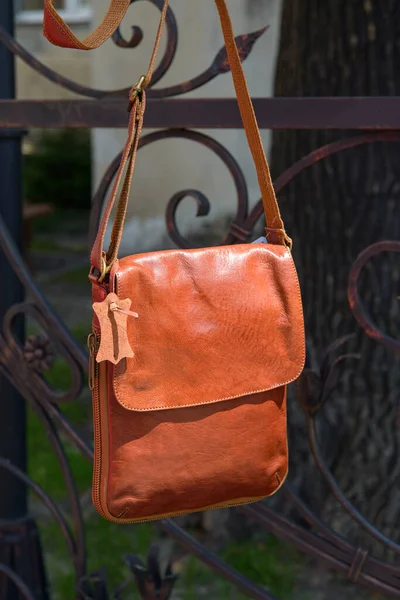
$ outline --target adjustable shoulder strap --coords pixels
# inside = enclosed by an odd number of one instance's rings
[[[150,83],[157,52],[168,7],[168,0],[164,0],[159,27],[147,74],[141,78],[139,86],[134,86],[131,93],[132,107],[127,144],[124,149],[123,158],[102,218],[91,256],[92,266],[102,272],[108,271],[116,260],[124,222],[139,136],[142,127],[145,102],[145,89]],[[215,0],[219,14],[229,62],[241,115],[248,142],[253,158],[257,173],[267,225],[266,230],[268,240],[272,243],[291,247],[291,241],[285,231],[274,190],[253,106],[235,40],[226,0]],[[74,36],[69,28],[56,12],[51,0],[45,0],[45,35],[52,42],[62,46],[86,49],[97,47],[118,27],[131,0],[112,0],[109,10],[104,21],[97,30],[81,42]],[[110,248],[105,256],[103,250],[104,237],[111,211],[116,199],[119,186],[122,180],[122,171],[128,163],[128,169],[119,199],[112,234]],[[62,33],[56,35],[56,22],[62,29]]]
[[[54,45],[69,48],[84,50],[90,50],[98,47],[111,37],[122,21],[132,0],[112,0],[107,13],[99,27],[86,38],[82,40],[79,40],[62,18],[54,7],[53,0],[44,0],[44,13],[43,32],[45,37]]]

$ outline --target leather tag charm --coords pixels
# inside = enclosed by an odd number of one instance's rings
[[[134,353],[128,339],[127,330],[127,321],[128,317],[138,318],[138,314],[129,310],[131,306],[131,299],[120,300],[115,293],[109,293],[103,301],[94,303],[93,308],[98,318],[100,326],[100,346],[96,358],[97,362],[101,362],[107,360],[114,364],[116,364],[124,358],[133,357]]]

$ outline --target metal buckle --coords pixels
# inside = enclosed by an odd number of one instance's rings
[[[102,283],[104,281],[105,277],[112,267],[112,264],[111,264],[107,266],[106,260],[105,259],[103,255],[101,258],[101,270],[97,280],[98,283]],[[93,275],[95,270],[95,269],[92,265],[89,272],[89,276]]]
[[[99,283],[103,282],[104,279],[108,271],[107,264],[105,259],[102,255],[101,262],[101,272],[99,277],[98,280]]]
[[[138,81],[131,89],[129,93],[129,99],[128,112],[130,112],[136,100],[144,90],[144,84],[146,80],[146,76],[142,75]]]

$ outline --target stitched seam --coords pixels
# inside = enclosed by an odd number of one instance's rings
[[[86,49],[84,45],[74,36],[66,29],[62,26],[57,17],[53,14],[51,10],[50,9],[49,13],[53,21],[53,22],[61,32],[67,36],[71,42],[72,42],[81,49]]]
[[[198,508],[182,510],[176,511],[172,513],[161,514],[157,514],[145,517],[131,518],[121,519],[121,523],[145,523],[151,521],[175,517],[181,515],[193,514],[209,510],[217,510],[223,508],[229,508],[251,504],[272,496],[278,492],[285,482],[288,472],[288,468],[286,468],[285,476],[278,486],[273,489],[262,496],[251,497],[238,499],[205,506]],[[112,518],[116,521],[115,517]]]
[[[232,246],[236,248],[244,247],[248,249],[250,248],[255,249],[257,248],[271,255],[278,256],[270,249],[275,246],[273,244],[257,243],[259,244],[251,243],[241,243],[243,244],[238,244],[209,247],[207,248],[190,248],[185,250],[194,254],[206,250],[211,250],[226,249]],[[161,253],[170,255],[182,253],[182,249],[178,248],[179,249],[171,249],[152,252],[145,252],[136,254],[135,257],[138,258],[145,256],[149,254],[156,254]],[[119,260],[120,264],[125,258],[130,258],[130,256],[123,257]],[[291,257],[290,251],[286,249],[283,250],[286,252],[287,251]],[[283,246],[277,246],[280,248]]]
[[[114,392],[120,404],[127,409],[136,412],[149,412],[157,410],[171,410],[190,407],[206,405],[239,398],[278,389],[285,386],[289,383],[295,381],[303,370],[303,366],[296,376],[282,383],[272,386],[252,391],[249,391],[235,395],[206,401],[187,404],[171,405],[167,405],[148,408],[133,408],[124,403],[120,398],[119,394],[114,385]],[[116,379],[115,370],[114,370],[114,383]]]
[[[113,389],[118,402],[126,409],[137,412],[149,412],[157,410],[169,410],[199,406],[235,399],[245,396],[252,395],[280,388],[296,380],[303,370],[305,361],[305,338],[303,333],[302,356],[301,367],[295,376],[284,382],[271,386],[253,391],[249,391],[231,396],[200,402],[187,404],[181,404],[178,406],[168,405],[153,407],[149,409],[145,408],[133,408],[129,406],[121,400],[118,388],[115,366],[113,369]],[[296,287],[300,304],[300,308],[303,324],[304,318],[300,287],[296,268],[290,251],[286,249],[285,252],[290,258],[290,263],[295,274]],[[121,295],[124,291],[124,286],[121,284],[120,273],[116,273],[117,283],[117,294],[121,287]],[[171,252],[179,252],[179,250],[174,250]],[[266,246],[261,244],[259,246]]]
[[[273,244],[257,243],[242,243],[240,244],[229,244],[221,246],[217,246],[205,248],[193,248],[185,249],[186,252],[189,252],[194,254],[198,252],[199,253],[205,250],[213,250],[226,249],[233,246],[235,248],[246,247],[244,248],[258,249],[276,257],[278,255],[271,251],[274,246]],[[145,252],[134,255],[137,258],[144,257],[150,254],[156,254],[161,253],[170,255],[182,253],[182,249],[178,248],[179,249],[171,249],[152,252]],[[132,255],[131,256],[123,257],[119,260],[120,263],[124,261],[124,258],[130,258]],[[291,257],[290,251],[286,249],[283,250],[286,252],[287,251]],[[283,246],[277,246],[280,248]]]
[[[221,501],[215,504],[209,506],[217,506],[226,502],[241,502],[254,499],[252,498],[267,498],[272,492],[269,491],[270,489],[274,491],[276,487],[276,481],[273,474],[271,477],[267,478],[268,487],[268,491],[265,492],[264,492],[262,496],[248,496],[230,500]],[[123,500],[127,502],[134,502],[138,500],[145,502],[150,505],[151,499],[147,498],[142,498],[135,496],[128,495],[124,495]],[[121,513],[122,514],[127,512],[130,507],[126,507]],[[199,509],[182,509],[186,512]],[[208,509],[203,507],[199,510],[206,510]]]
[[[157,514],[145,517],[131,518],[127,518],[120,521],[125,524],[144,523],[151,521],[176,517],[180,515],[186,515],[193,514],[210,510],[216,510],[226,508],[231,508],[259,502],[273,495],[278,490],[273,490],[266,495],[246,498],[245,500],[241,499],[234,501],[229,501],[223,502],[213,505],[209,505],[198,508],[181,510],[170,513]]]

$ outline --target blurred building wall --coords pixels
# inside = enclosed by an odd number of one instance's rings
[[[208,222],[223,228],[226,215],[232,214],[236,208],[236,196],[233,181],[226,167],[210,150],[191,141],[171,139],[151,144],[139,152],[123,242],[122,254],[158,247],[166,247],[164,213],[168,201],[177,191],[189,188],[201,190],[211,202],[211,211],[208,217],[196,218],[194,201],[188,198],[182,202],[178,215],[178,223],[183,233],[194,230]],[[223,43],[217,11],[212,0],[171,0],[171,6],[178,23],[178,49],[172,65],[157,87],[169,86],[192,78],[209,67]],[[131,26],[140,23],[144,34],[142,43],[135,49],[121,49],[110,43],[91,54],[92,82],[95,87],[117,89],[134,83],[145,70],[151,53],[160,12],[151,2],[138,2],[131,6],[123,24],[122,33],[127,40],[130,36]],[[281,0],[229,0],[236,35],[251,32],[269,24],[269,29],[256,43],[250,56],[244,64],[252,96],[270,96],[273,92],[273,83],[280,24]],[[252,204],[259,199],[256,177],[243,131],[203,131],[220,141],[234,156],[243,170],[249,185],[249,196]],[[111,161],[121,149],[125,135],[123,131],[98,130],[93,133],[94,179],[97,184]],[[181,97],[229,97],[234,94],[230,73],[220,76],[205,86]],[[96,18],[105,10],[109,0],[97,0],[95,8]],[[263,138],[267,148],[269,143],[269,132],[263,132]],[[166,38],[165,34],[159,55],[164,51]]]
[[[62,49],[53,46],[42,36],[42,22],[19,24],[17,19],[16,34],[16,40],[36,58],[54,70],[71,79],[83,84],[88,84],[91,79],[91,67],[89,54],[82,52],[78,54],[75,50]],[[52,99],[73,97],[73,94],[50,82],[17,58],[16,66],[17,76],[17,94],[19,98],[30,99]],[[85,36],[90,30],[90,23],[88,20],[72,25],[78,36]]]
[[[166,246],[164,214],[167,202],[175,192],[187,188],[198,189],[210,199],[211,211],[207,217],[195,218],[194,200],[184,199],[178,213],[178,222],[183,234],[210,224],[217,226],[236,210],[236,195],[233,181],[226,167],[208,148],[187,140],[167,140],[150,145],[139,152],[122,251],[128,252]],[[17,38],[34,56],[58,72],[74,80],[97,88],[116,89],[132,85],[145,70],[152,48],[160,11],[150,2],[134,2],[130,8],[122,26],[122,35],[128,39],[131,34],[131,26],[140,24],[144,35],[141,44],[135,49],[120,49],[110,41],[97,50],[89,53],[55,48],[42,37],[40,24],[17,25]],[[157,87],[163,87],[193,78],[208,67],[223,44],[223,40],[216,9],[212,0],[171,0],[171,6],[178,23],[178,48],[172,65]],[[256,43],[250,56],[244,64],[252,96],[270,96],[273,92],[273,82],[280,24],[281,0],[229,0],[236,35],[251,32],[269,24],[269,29]],[[215,138],[230,151],[239,163],[247,179],[251,205],[259,198],[256,177],[243,131],[225,130],[202,132]],[[98,185],[107,167],[120,150],[124,142],[125,134],[123,130],[98,129],[93,132],[93,169],[94,189]],[[71,93],[49,82],[18,60],[17,75],[19,98],[51,98],[70,97]],[[205,86],[182,97],[230,97],[234,95],[230,73],[220,76]],[[110,0],[97,0],[92,2],[93,24],[98,23],[106,10]],[[85,35],[91,26],[85,22],[72,26],[77,35]],[[267,150],[269,143],[269,132],[262,132]],[[165,48],[166,34],[159,52],[161,56]]]

